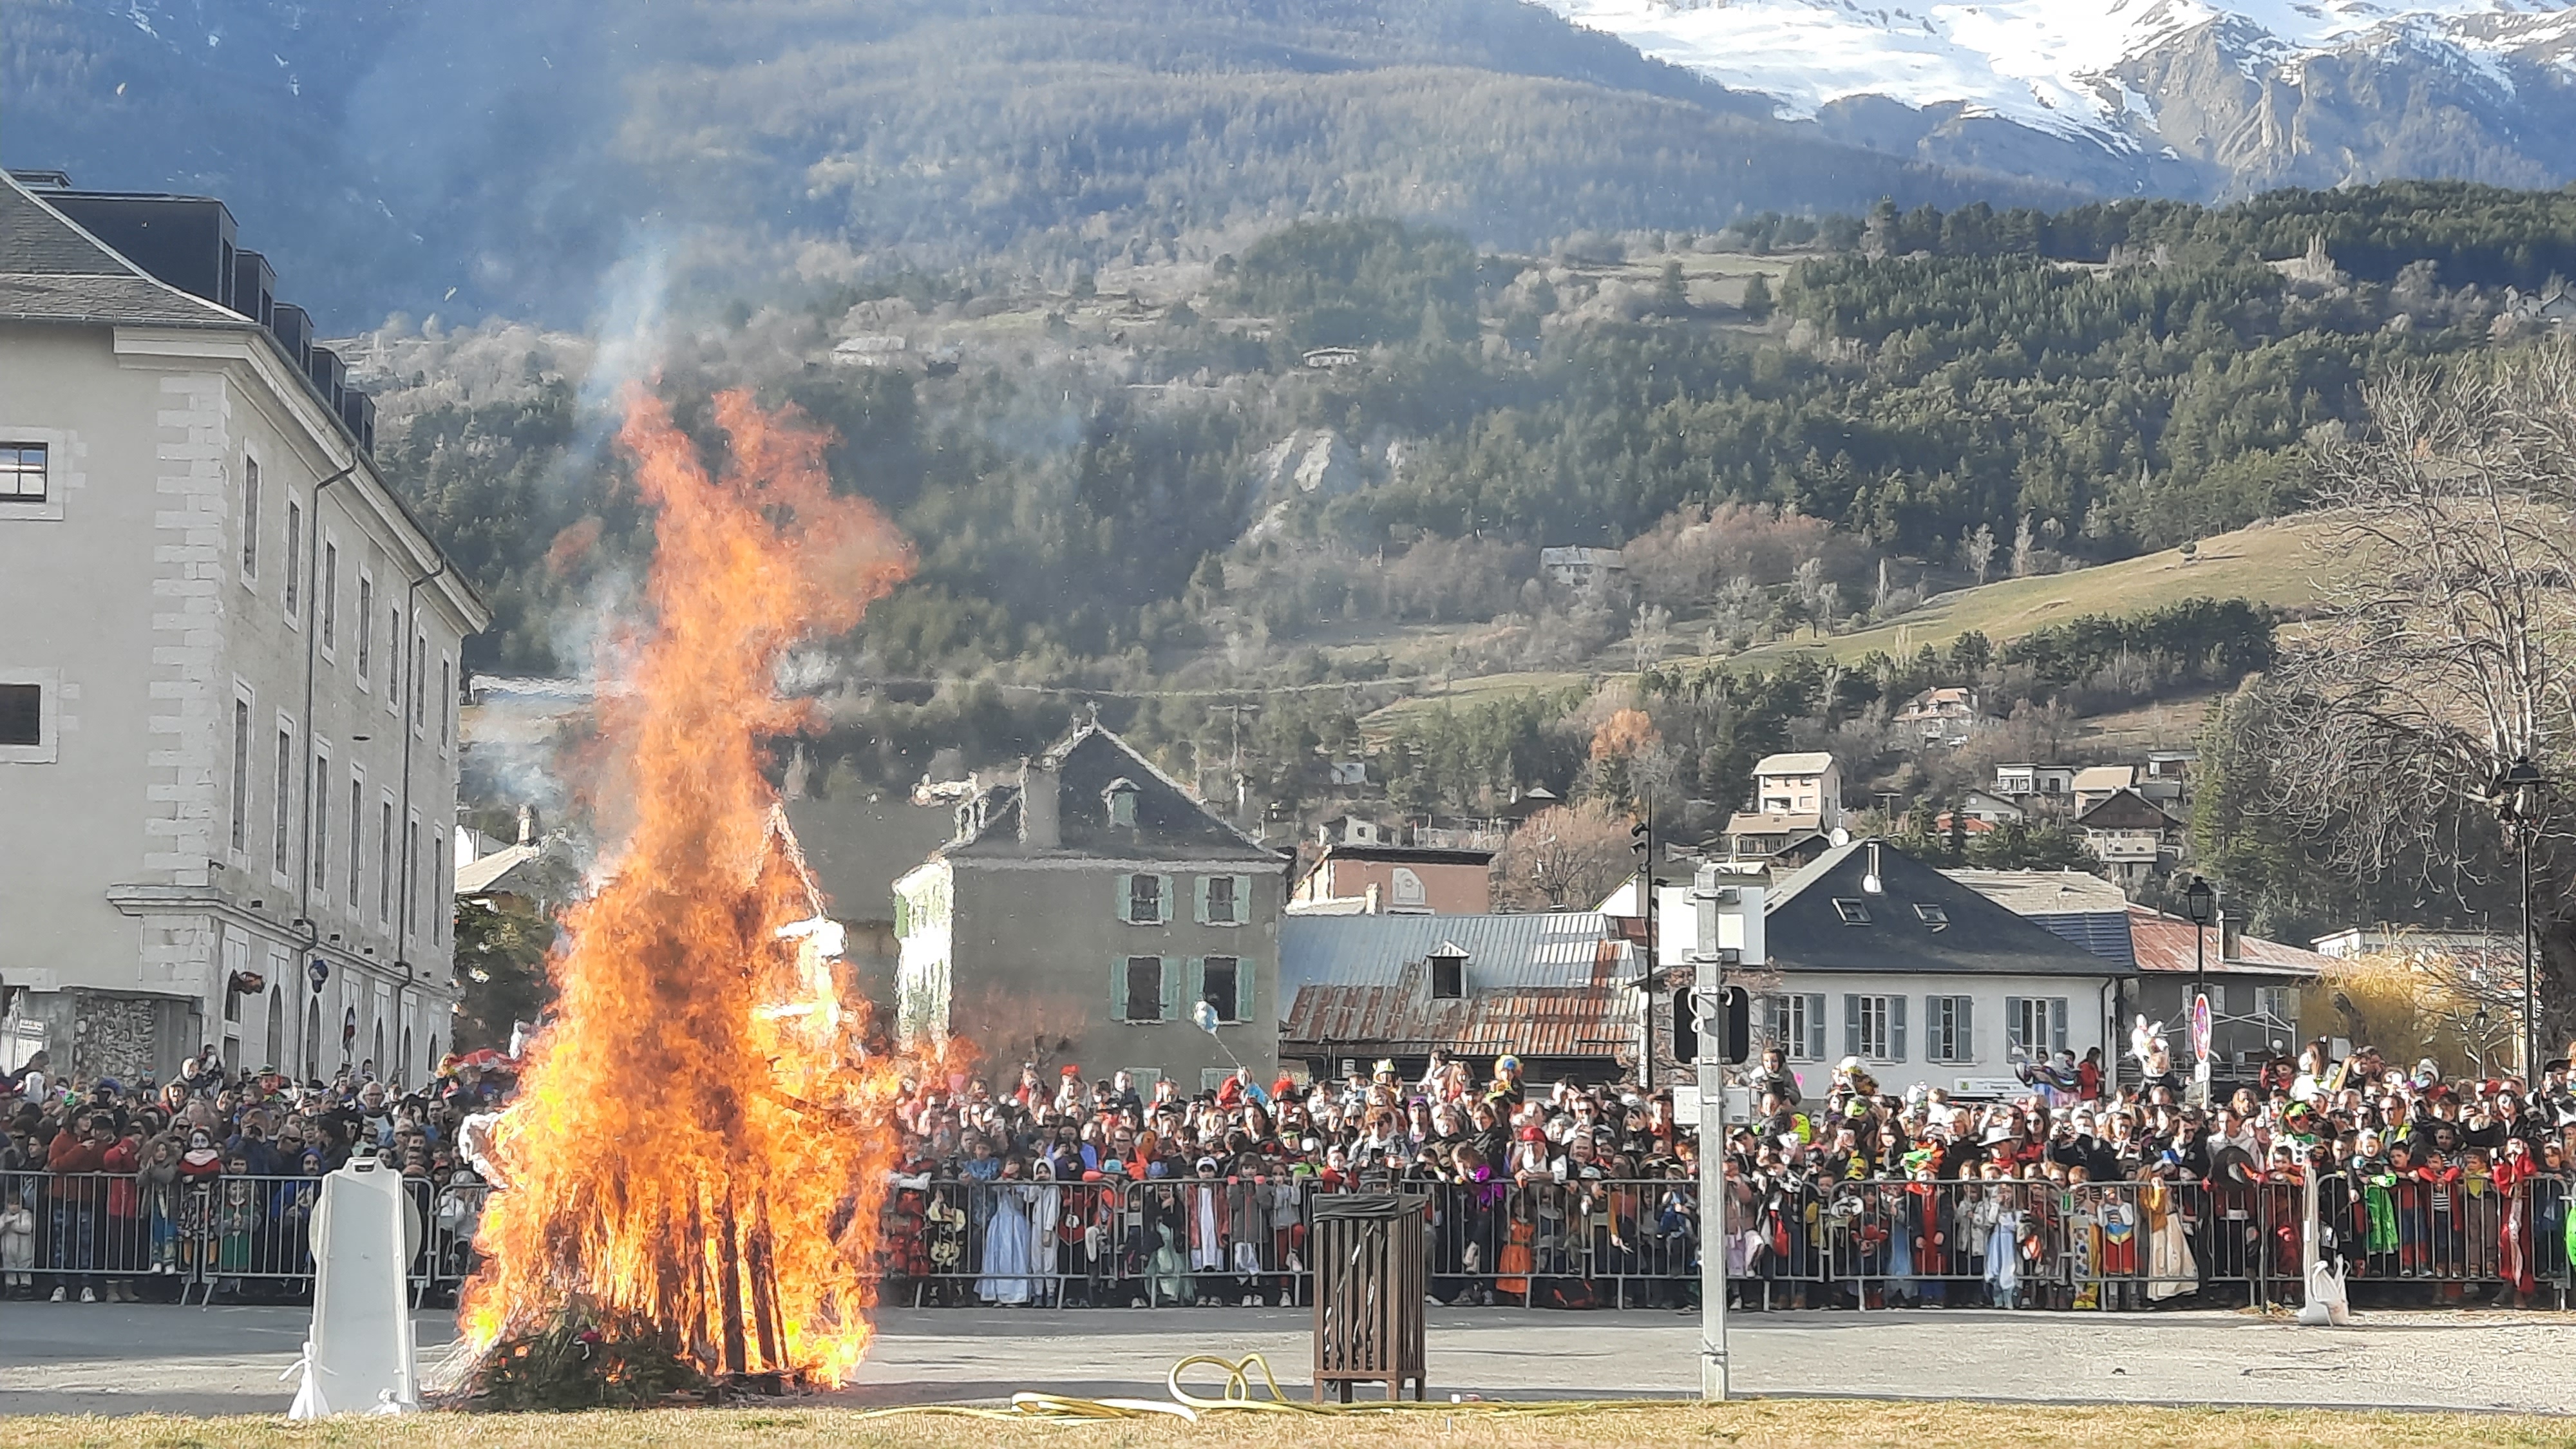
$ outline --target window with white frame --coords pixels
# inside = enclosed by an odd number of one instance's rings
[[[47,500],[49,466],[49,449],[47,444],[0,441],[0,502],[41,503]]]
[[[380,799],[378,846],[378,909],[380,925],[390,926],[393,918],[393,848],[396,831],[395,820],[396,805],[389,794]]]
[[[448,752],[451,741],[451,710],[455,695],[452,679],[454,667],[452,661],[442,654],[438,674],[439,693],[436,703],[439,722],[438,743],[441,754]]]
[[[328,899],[331,860],[330,847],[330,818],[333,793],[331,785],[331,758],[327,748],[316,740],[313,779],[309,792],[312,820],[308,856],[313,890],[319,898]]]
[[[1975,1060],[1973,1014],[1974,998],[1962,995],[1927,996],[1924,1028],[1926,1059],[1934,1064],[1971,1065]]]
[[[355,676],[361,689],[368,687],[373,660],[372,651],[375,585],[372,577],[362,569],[359,578],[355,619],[357,634],[355,656]]]
[[[1156,874],[1140,872],[1127,876],[1125,921],[1136,924],[1162,924],[1167,920],[1163,890],[1164,877]]]
[[[2068,1015],[2068,999],[2061,997],[2007,997],[2006,1002],[2006,1046],[2009,1057],[2036,1059],[2065,1049]]]
[[[230,847],[235,854],[246,854],[248,847],[248,823],[251,807],[251,770],[253,697],[247,692],[237,692],[235,701],[232,757]]]
[[[1243,1020],[1240,990],[1244,980],[1240,958],[1228,956],[1211,956],[1204,959],[1201,968],[1201,1000],[1213,1008],[1220,1022],[1235,1022]]]
[[[1873,1062],[1896,1062],[1904,1060],[1904,997],[1899,995],[1854,994],[1846,996],[1846,1032],[1848,1053]]]
[[[302,529],[303,509],[301,502],[290,495],[285,512],[286,548],[284,556],[283,600],[285,615],[290,623],[300,623],[300,608],[304,566]]]
[[[1799,993],[1793,992],[1767,997],[1770,1015],[1767,1041],[1781,1048],[1785,1060],[1791,1062],[1813,1062],[1826,1060],[1826,997],[1821,993]]]
[[[1133,1022],[1150,1022],[1163,1020],[1164,980],[1164,960],[1159,956],[1130,956],[1125,959],[1124,968],[1121,1019]]]
[[[240,570],[244,581],[254,580],[258,574],[259,549],[261,473],[257,460],[246,456],[243,465],[243,484],[240,520],[241,536]]]
[[[278,876],[285,876],[289,871],[293,820],[293,794],[291,783],[295,760],[295,743],[292,723],[281,716],[276,734],[275,808],[273,814],[272,871]]]
[[[1237,878],[1231,875],[1217,875],[1204,878],[1207,897],[1206,921],[1210,924],[1227,925],[1240,924],[1242,919],[1236,890]]]
[[[49,764],[58,762],[63,721],[61,708],[67,692],[60,670],[0,667],[0,764]]]
[[[2295,994],[2290,988],[2283,986],[2262,986],[2255,989],[2256,1015],[2287,1025],[2291,1037],[2296,1035],[2297,1015]]]
[[[320,647],[328,655],[336,650],[337,588],[339,565],[339,548],[336,540],[326,540],[322,546],[319,609]]]
[[[366,781],[364,772],[353,764],[350,773],[349,794],[346,899],[350,911],[354,916],[363,910],[362,894]]]

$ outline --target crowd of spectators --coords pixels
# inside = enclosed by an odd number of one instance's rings
[[[449,1068],[429,1088],[404,1093],[377,1079],[371,1062],[340,1070],[333,1079],[297,1082],[271,1067],[228,1071],[210,1045],[169,1079],[69,1081],[55,1074],[45,1052],[0,1080],[0,1116],[8,1129],[0,1154],[0,1290],[9,1298],[120,1302],[173,1301],[193,1282],[218,1299],[286,1298],[308,1292],[311,1264],[305,1228],[317,1201],[318,1179],[363,1150],[399,1168],[427,1209],[452,1219],[480,1211],[476,1179],[456,1145],[463,1122],[496,1102],[500,1088],[474,1067]]]
[[[2307,1181],[2316,1183],[2322,1247],[2366,1299],[2553,1301],[2566,1285],[2576,1164],[2576,1096],[2563,1058],[2539,1078],[2445,1081],[2429,1062],[2403,1070],[2366,1048],[2338,1061],[2321,1041],[2200,1107],[2160,1050],[2144,1051],[2129,1083],[2069,1054],[2024,1070],[2025,1092],[2006,1101],[1954,1102],[1938,1089],[1884,1093],[1857,1059],[1803,1077],[1774,1050],[1736,1075],[1751,1111],[1724,1141],[1725,1224],[1704,1234],[1699,1208],[1700,1138],[1664,1094],[1613,1084],[1531,1084],[1508,1054],[1484,1070],[1439,1054],[1412,1080],[1385,1064],[1342,1081],[1260,1083],[1239,1072],[1211,1091],[1024,1063],[1006,1090],[965,1074],[912,1083],[894,1111],[899,1140],[881,1239],[886,1300],[1107,1306],[1295,1301],[1312,1196],[1393,1187],[1429,1199],[1433,1293],[1447,1302],[1689,1304],[1697,1301],[1700,1255],[1722,1243],[1740,1307],[2147,1307],[2228,1285],[2297,1285]],[[507,1081],[451,1060],[427,1089],[397,1092],[361,1064],[327,1081],[224,1069],[210,1048],[169,1080],[61,1082],[42,1056],[0,1081],[0,1291],[11,1297],[168,1302],[194,1282],[216,1297],[288,1297],[306,1291],[315,1178],[373,1151],[413,1182],[460,1274],[483,1191],[464,1143],[504,1098]]]

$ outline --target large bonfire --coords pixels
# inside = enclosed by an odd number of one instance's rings
[[[605,817],[623,824],[598,893],[565,916],[566,943],[551,964],[559,999],[493,1143],[498,1180],[477,1239],[484,1259],[463,1300],[463,1333],[486,1357],[526,1356],[532,1343],[643,1333],[698,1375],[837,1384],[860,1360],[870,1332],[864,1312],[892,1135],[881,1126],[896,1085],[894,1065],[861,1051],[859,1008],[834,979],[814,896],[772,827],[777,797],[764,776],[765,742],[800,727],[803,712],[777,688],[781,657],[801,641],[844,631],[910,570],[910,549],[874,506],[830,491],[822,454],[830,438],[790,413],[766,414],[744,393],[717,396],[714,418],[730,441],[730,464],[712,478],[661,402],[635,395],[621,437],[657,526],[644,616],[622,631],[601,692]]]

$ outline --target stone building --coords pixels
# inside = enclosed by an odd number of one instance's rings
[[[59,174],[19,173],[0,182],[0,607],[13,623],[0,640],[0,1054],[13,1063],[42,1048],[71,1076],[167,1074],[203,1044],[235,1063],[325,1076],[346,1062],[403,1082],[422,1081],[448,1043],[454,995],[449,878],[460,746],[455,705],[462,643],[489,615],[375,469],[372,408],[298,308],[277,301],[266,261],[240,246],[220,201],[78,192]]]

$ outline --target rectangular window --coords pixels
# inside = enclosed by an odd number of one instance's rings
[[[1872,1061],[1886,1061],[1891,1059],[1893,1051],[1891,997],[1879,995],[1854,996],[1857,1037],[1854,1054]]]
[[[401,867],[401,899],[402,917],[397,934],[407,939],[413,932],[413,913],[416,903],[415,891],[419,860],[419,831],[417,819],[405,823]]]
[[[349,792],[349,834],[347,864],[347,901],[352,914],[362,910],[363,834],[365,779],[363,772],[352,766]]]
[[[1448,955],[1434,955],[1429,958],[1432,997],[1436,1000],[1461,1000],[1465,998],[1464,969],[1466,962],[1464,956]]]
[[[330,786],[330,760],[327,752],[317,749],[310,798],[313,819],[308,853],[313,887],[318,896],[327,898],[331,857],[329,853],[330,820],[329,809],[332,793]]]
[[[2267,986],[2255,988],[2256,1014],[2287,1026],[2291,1036],[2296,1036],[2296,1010],[2292,991],[2286,987]]]
[[[1208,904],[1207,919],[1209,924],[1228,925],[1239,924],[1241,920],[1236,894],[1236,878],[1230,875],[1207,877],[1206,882]]]
[[[381,804],[378,844],[378,865],[379,885],[378,902],[380,925],[390,925],[392,918],[393,859],[392,854],[395,831],[395,804],[389,799]]]
[[[404,684],[401,652],[403,633],[402,611],[398,604],[388,608],[387,647],[394,651],[385,671],[386,688],[384,696],[386,710],[399,718]]]
[[[424,731],[426,717],[426,634],[417,630],[413,636],[410,678],[411,704],[411,724],[416,734]]]
[[[1126,959],[1123,1020],[1148,1022],[1163,1020],[1163,961],[1159,956],[1137,956]]]
[[[323,547],[320,607],[320,645],[326,652],[336,648],[338,548],[336,542],[326,542]]]
[[[1906,995],[1849,994],[1845,995],[1844,1053],[1876,1062],[1903,1062],[1906,1058]]]
[[[33,683],[0,684],[0,745],[33,747],[42,745],[43,698],[41,686]]]
[[[235,854],[247,851],[247,823],[250,810],[250,753],[251,701],[237,695],[235,708],[231,790],[232,812],[230,845]]]
[[[1164,922],[1161,876],[1149,873],[1138,873],[1129,876],[1128,905],[1127,919],[1130,923],[1157,924]]]
[[[285,523],[286,533],[286,551],[284,557],[283,599],[286,616],[291,621],[298,620],[303,569],[302,540],[302,508],[300,502],[290,497],[286,507]]]
[[[289,869],[292,822],[292,802],[291,776],[295,758],[293,732],[282,723],[276,734],[276,757],[273,865],[274,873],[284,875]]]
[[[2007,1054],[2016,1059],[2035,1059],[2064,1049],[2068,1014],[2068,998],[2009,997],[2006,1001]]]
[[[1966,996],[1928,996],[1926,1001],[1925,1043],[1928,1062],[1965,1066],[1975,1062],[1973,1016],[1973,998]]]
[[[1219,1020],[1229,1022],[1239,1021],[1239,995],[1240,961],[1235,957],[1213,956],[1205,959],[1202,969],[1202,986],[1201,999],[1215,1009]]]
[[[48,445],[0,442],[0,502],[40,503],[46,500],[48,483]]]
[[[1846,925],[1868,925],[1872,920],[1867,904],[1857,898],[1834,898],[1832,904],[1840,920]]]
[[[372,578],[362,571],[358,585],[356,625],[359,631],[356,642],[356,677],[362,689],[368,684],[372,662],[372,650],[374,606],[374,584]]]
[[[1789,993],[1769,998],[1771,1005],[1771,1029],[1767,1040],[1780,1046],[1787,1062],[1812,1062],[1826,1060],[1826,997],[1820,993]]]
[[[246,457],[244,461],[244,482],[241,521],[242,534],[241,571],[245,580],[257,577],[260,518],[260,469],[256,460]]]
[[[445,754],[450,744],[450,705],[454,695],[452,680],[453,664],[442,656],[438,677],[439,691],[437,706],[440,723],[438,742],[441,752]]]

